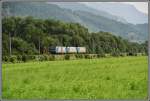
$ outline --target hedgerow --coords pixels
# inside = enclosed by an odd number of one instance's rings
[[[126,53],[121,53],[117,54],[114,53],[110,54],[53,54],[45,55],[47,54],[43,55],[20,55],[4,56],[2,57],[2,61],[5,62],[13,62],[11,63],[21,62],[36,61],[50,61],[65,60],[69,60],[84,59],[92,59],[106,57],[118,57],[133,56],[145,56],[145,54],[143,53],[133,53],[135,54],[131,53],[133,54],[129,53],[128,54]]]

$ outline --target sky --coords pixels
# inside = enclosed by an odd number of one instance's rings
[[[134,6],[135,8],[136,6],[136,9],[144,13],[148,14],[148,2],[121,2],[123,3],[130,4]]]

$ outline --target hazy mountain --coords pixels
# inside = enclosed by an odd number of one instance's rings
[[[124,18],[112,15],[112,14],[99,10],[89,7],[84,4],[77,2],[47,2],[50,4],[55,4],[62,8],[71,9],[69,10],[78,11],[79,10],[80,12],[80,10],[92,13],[96,15],[104,16],[104,17],[114,20],[119,21],[124,23],[128,23]]]
[[[148,29],[147,24],[134,25],[132,24],[127,24],[113,20],[103,16],[100,16],[100,14],[96,14],[80,9],[80,11],[78,10],[72,10],[60,7],[58,5],[45,3],[43,2],[5,2],[3,5],[3,13],[2,11],[3,16],[8,16],[6,15],[13,16],[22,16],[20,17],[27,16],[32,16],[38,18],[47,19],[47,18],[60,20],[68,22],[76,22],[81,24],[88,28],[91,32],[103,31],[112,32],[113,34],[121,36],[130,40],[131,41],[138,41],[138,42],[147,40],[148,33]],[[94,13],[94,8],[93,11]]]
[[[105,2],[101,3],[96,3],[92,2],[90,3],[85,3],[86,5],[93,8],[98,10],[107,12],[113,15],[122,17],[122,18],[126,19],[127,22],[135,24],[139,24],[148,23],[148,15],[141,12],[136,9],[133,5],[120,3],[103,3]]]

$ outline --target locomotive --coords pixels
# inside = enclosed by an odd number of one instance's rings
[[[86,48],[84,47],[67,47],[61,46],[57,46],[55,47],[50,47],[49,52],[52,53],[59,54],[72,53],[86,53]]]

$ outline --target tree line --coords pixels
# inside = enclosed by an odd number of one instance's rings
[[[59,21],[60,20],[49,19],[43,20],[45,19],[36,19],[32,17],[4,17],[2,20],[2,51],[4,56],[15,55],[30,55],[47,54],[51,54],[49,51],[49,47],[62,46],[82,46],[86,47],[88,55],[89,54],[115,54],[126,53],[132,55],[136,53],[146,53],[146,55],[148,51],[147,46],[148,48],[148,43],[146,40],[144,43],[140,43],[130,42],[127,40],[119,36],[116,36],[108,32],[102,32],[104,31],[96,32],[89,32],[88,29],[78,23],[74,23]]]

